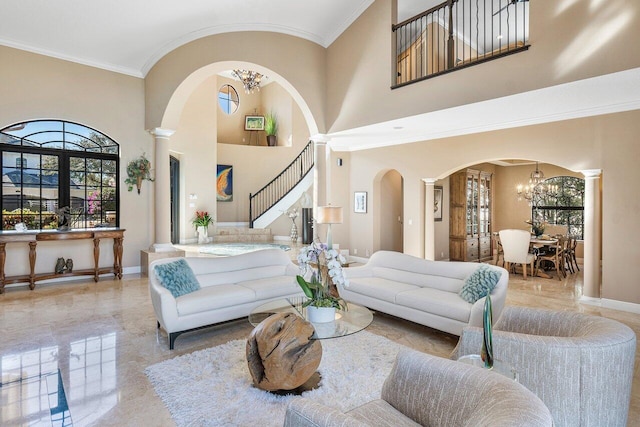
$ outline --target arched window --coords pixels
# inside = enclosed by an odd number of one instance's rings
[[[69,206],[71,213],[71,228],[88,228],[100,226],[117,226],[119,222],[119,145],[112,139],[96,130],[80,124],[57,120],[39,120],[15,124],[0,130],[0,155],[2,159],[2,182],[0,202],[2,230],[14,229],[16,223],[22,222],[30,229],[46,229],[57,228],[57,209]]]
[[[568,228],[568,233],[580,239],[583,239],[584,224],[584,179],[568,176],[559,176],[547,179],[543,183],[543,185],[552,185],[557,186],[558,190],[555,194],[543,196],[535,199],[532,208],[532,218],[537,221],[545,221],[550,224],[561,225],[566,225]]]

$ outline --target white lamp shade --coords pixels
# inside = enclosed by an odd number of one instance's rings
[[[341,224],[343,221],[343,208],[334,206],[319,206],[317,209],[317,216],[316,221],[320,224]]]

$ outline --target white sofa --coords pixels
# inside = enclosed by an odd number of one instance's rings
[[[344,268],[344,273],[349,282],[347,286],[340,289],[341,297],[348,301],[363,305],[372,309],[415,322],[436,329],[459,336],[465,326],[482,326],[482,317],[485,298],[481,298],[472,304],[467,302],[458,295],[465,281],[481,264],[476,263],[431,261],[397,252],[380,251],[373,254],[364,266]],[[502,274],[491,294],[494,322],[498,320],[505,304],[508,282],[508,271],[502,268],[491,265]]]
[[[300,270],[285,252],[279,249],[268,249],[230,257],[190,257],[184,258],[193,271],[200,286],[199,290],[175,298],[170,291],[161,285],[155,272],[155,266],[175,261],[181,258],[171,258],[161,259],[151,262],[149,270],[149,284],[151,299],[158,323],[168,333],[170,350],[174,348],[175,339],[182,333],[212,325],[221,322],[248,316],[252,309],[268,301],[293,296],[302,296],[303,294],[295,279]]]

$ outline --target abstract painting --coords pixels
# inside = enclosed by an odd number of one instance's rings
[[[233,178],[232,171],[233,167],[230,165],[217,165],[217,201],[229,202],[233,200]]]

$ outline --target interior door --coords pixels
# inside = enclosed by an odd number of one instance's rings
[[[179,160],[171,155],[170,158],[170,204],[171,214],[170,212],[171,220],[171,242],[175,244],[179,243],[179,232],[180,234],[179,226],[180,222],[179,213],[180,192],[179,187]]]

